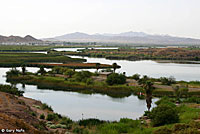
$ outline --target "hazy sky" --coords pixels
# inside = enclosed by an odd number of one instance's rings
[[[24,36],[28,34],[32,35],[38,38],[51,37],[73,32],[83,32],[91,34],[96,33],[117,33],[130,31],[145,32],[152,34],[168,34],[178,36],[200,38],[200,0],[0,0],[0,35],[15,35]]]

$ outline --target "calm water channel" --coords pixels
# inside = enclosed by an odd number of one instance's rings
[[[27,85],[23,89],[21,84],[18,84],[17,87],[25,92],[24,96],[27,97],[39,100],[52,106],[54,111],[67,116],[74,120],[78,120],[84,118],[96,118],[104,120],[111,120],[109,121],[118,120],[124,117],[135,119],[140,117],[147,109],[145,100],[140,100],[135,96],[131,96],[123,98],[113,98],[106,95],[96,94],[91,95],[72,92],[55,91],[46,89],[38,89],[37,86]],[[138,73],[142,75],[146,75],[157,78],[165,76],[174,76],[178,80],[184,80],[188,81],[193,80],[200,80],[200,64],[187,64],[165,63],[158,63],[150,60],[138,61],[113,60],[108,60],[104,58],[95,58],[83,57],[89,62],[108,64],[116,63],[122,67],[116,71],[119,72],[125,72],[129,76]],[[5,77],[3,77],[10,68],[0,68],[0,84],[8,84]],[[60,48],[55,50],[61,51],[65,50],[70,51],[77,51],[77,48]],[[35,72],[39,69],[37,68],[27,68],[28,71]],[[157,99],[153,99],[154,103]],[[78,56],[70,56],[73,57],[80,57]],[[96,71],[93,69],[89,71]]]

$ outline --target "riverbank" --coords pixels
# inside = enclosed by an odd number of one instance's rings
[[[40,89],[49,89],[59,91],[70,91],[83,93],[88,94],[96,93],[105,94],[109,96],[119,98],[123,97],[127,97],[135,93],[135,94],[141,90],[142,89],[136,86],[130,87],[123,85],[109,86],[104,83],[98,82],[92,83],[94,84],[89,84],[89,85],[83,82],[74,82],[65,80],[65,78],[61,77],[43,76],[25,75],[27,76],[9,76],[6,81],[12,83],[21,83],[29,85],[38,85],[36,86]]]
[[[49,89],[59,91],[70,91],[83,93],[90,94],[96,93],[105,94],[109,96],[118,98],[127,97],[131,95],[137,95],[145,92],[142,86],[140,85],[139,85],[138,81],[133,79],[134,78],[127,77],[126,81],[124,84],[120,84],[108,85],[106,82],[107,76],[99,76],[95,74],[90,73],[90,76],[84,77],[86,76],[79,76],[81,74],[74,74],[77,72],[72,72],[69,70],[67,70],[71,73],[75,75],[73,76],[75,77],[66,75],[59,74],[46,73],[45,76],[41,75],[34,74],[24,75],[7,75],[7,80],[5,81],[16,84],[19,83],[31,85],[36,85],[40,89]],[[200,95],[200,84],[198,81],[188,82],[183,81],[179,81],[173,82],[177,84],[169,85],[163,85],[160,79],[156,79],[150,78],[154,82],[154,86],[153,95],[155,97],[169,96],[170,97],[176,97],[175,91],[174,87],[180,87],[186,88],[185,85],[187,85],[187,92],[183,92],[182,95],[183,97],[187,96],[188,97],[194,96],[199,97]],[[80,77],[80,80],[75,80],[76,75],[78,78]],[[61,67],[60,70],[64,70]],[[90,72],[85,72],[86,74]]]
[[[77,121],[78,122],[73,121],[67,117],[61,115],[53,112],[50,106],[44,104],[39,101],[21,96],[17,96],[6,93],[0,92],[0,127],[1,131],[17,131],[26,134],[71,134],[106,134],[132,133],[149,134],[163,134],[164,131],[167,134],[185,133],[189,131],[197,134],[199,133],[200,105],[195,103],[191,104],[182,104],[176,107],[178,109],[179,117],[179,121],[174,123],[157,126],[153,126],[151,119],[145,119],[141,118],[140,120],[135,120],[124,118],[120,119],[120,121],[111,122],[94,119],[85,119]]]

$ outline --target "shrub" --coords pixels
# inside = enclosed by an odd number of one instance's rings
[[[56,128],[62,128],[62,124],[56,124]]]
[[[77,72],[71,77],[75,79],[75,81],[82,82],[86,82],[86,80],[92,76],[92,73],[88,71],[80,71],[82,72]]]
[[[80,126],[93,126],[98,125],[104,123],[104,121],[100,121],[99,119],[87,119],[83,120],[80,120],[79,123]]]
[[[145,117],[146,115],[149,119],[151,115],[151,112],[149,111],[143,111],[145,112],[144,115]]]
[[[76,127],[73,131],[73,133],[78,134],[83,134],[83,128]]]
[[[166,127],[162,127],[160,128],[156,130],[155,130],[153,134],[172,134],[172,130]]]
[[[75,74],[75,73],[76,72],[70,69],[68,69],[64,74],[69,76],[69,78],[73,77],[71,76]]]
[[[159,100],[155,102],[156,105],[165,104],[169,105],[173,107],[177,107],[176,106],[173,102],[175,102],[175,100],[173,99],[171,99],[166,96],[163,97]]]
[[[54,129],[58,128],[55,126],[57,125],[50,125],[49,128]]]
[[[86,84],[89,85],[93,84],[94,83],[93,79],[89,78],[86,80]]]
[[[71,124],[72,122],[72,120],[70,118],[64,117],[60,120],[60,124],[67,125]]]
[[[31,105],[34,107],[38,109],[40,109],[42,108],[38,105]]]
[[[195,103],[200,104],[200,98],[196,97],[189,97],[191,98],[187,98],[183,100],[183,102],[188,103]]]
[[[46,124],[52,124],[52,122],[51,121],[47,121]]]
[[[125,118],[121,118],[119,122],[107,123],[102,124],[99,128],[100,128],[100,132],[104,134],[104,133],[107,134],[114,134],[129,133],[134,133],[135,131],[139,131],[137,132],[141,133],[141,130],[140,131],[137,129],[141,129],[141,124],[142,123],[138,120],[134,120]]]
[[[176,134],[198,134],[198,132],[197,128],[193,128],[188,124],[180,123],[182,124],[175,124],[173,127],[173,132]]]
[[[18,88],[8,85],[1,85],[0,83],[0,92],[5,92],[11,94],[13,94],[19,96],[23,96],[24,91],[22,91],[18,90]]]
[[[198,119],[199,117],[200,109],[192,107],[190,107],[186,105],[182,105],[184,104],[181,105],[176,108],[178,110],[179,114],[180,122],[184,123],[188,123],[194,120],[194,119]]]
[[[35,112],[31,112],[32,117],[33,116],[36,116],[36,113]]]
[[[122,74],[113,73],[107,77],[106,82],[108,85],[121,84],[125,84],[126,82],[126,76],[125,76]]]
[[[20,73],[20,71],[15,68],[13,68],[7,72],[6,73],[7,76],[18,76]]]
[[[138,74],[134,74],[131,78],[137,81],[140,79],[140,75]]]
[[[161,104],[156,107],[152,109],[151,116],[153,126],[159,126],[167,124],[175,123],[178,122],[179,118],[178,113],[175,107],[173,107],[167,104]]]
[[[177,83],[176,82],[175,78],[173,77],[165,78],[167,77],[161,77],[160,80],[163,85],[169,85]]]
[[[45,115],[43,114],[41,114],[40,117],[40,119],[45,119]]]
[[[59,117],[55,114],[51,113],[49,114],[48,114],[46,119],[49,121],[56,120],[58,120]]]
[[[43,103],[41,108],[44,110],[47,109],[50,111],[52,111],[54,110],[50,107],[52,106],[47,105],[49,104]]]
[[[52,68],[52,73],[59,74],[63,74],[67,71],[70,70],[72,70],[65,67],[59,67],[57,66]]]

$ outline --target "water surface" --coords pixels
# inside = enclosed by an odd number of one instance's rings
[[[52,106],[55,112],[69,117],[74,120],[79,120],[83,118],[85,119],[88,118],[97,118],[103,120],[107,120],[111,121],[118,120],[121,118],[130,118],[134,119],[138,118],[144,114],[144,111],[148,110],[147,109],[145,100],[139,100],[136,96],[132,95],[128,97],[122,98],[113,98],[106,95],[96,94],[88,95],[90,94],[84,94],[73,92],[56,91],[45,89],[38,89],[37,86],[31,85],[25,85],[25,88],[23,88],[22,84],[17,84],[16,86],[21,90],[25,91],[24,96],[26,97],[35,99]],[[10,68],[0,68],[0,84],[8,84],[5,77],[3,77]],[[33,72],[37,72],[38,68],[31,67],[27,67],[27,70]],[[154,102],[158,99],[153,99],[153,102],[152,107],[156,107],[155,106]],[[22,68],[17,68],[20,69]]]
[[[193,81],[200,80],[200,64],[189,64],[169,63],[159,63],[155,61],[149,60],[134,61],[122,60],[110,60],[103,58],[95,58],[87,57],[75,56],[71,56],[69,57],[76,58],[83,58],[87,60],[87,63],[92,63],[111,64],[116,63],[122,67],[115,72],[121,73],[126,72],[127,77],[128,76],[132,76],[132,75],[137,73],[141,75],[146,75],[154,78],[167,77],[173,76],[174,77],[179,81],[181,80],[188,81]],[[71,51],[76,51],[79,49],[85,49],[83,48],[60,48],[54,50]],[[94,69],[91,69],[89,70],[93,72],[97,70]],[[101,49],[112,49],[110,48],[98,48]]]

